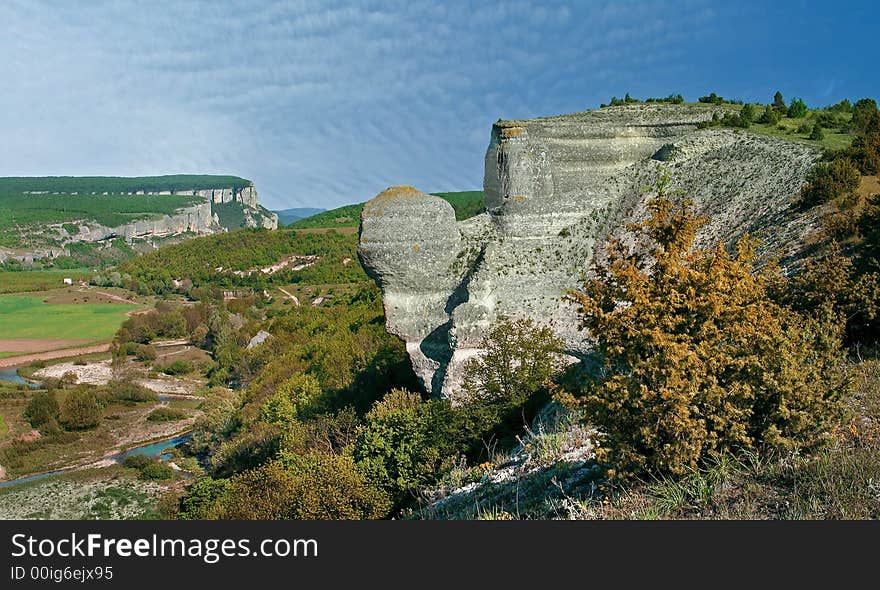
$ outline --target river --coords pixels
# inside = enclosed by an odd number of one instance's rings
[[[192,432],[187,432],[168,439],[157,441],[139,446],[120,452],[108,457],[117,463],[121,463],[128,457],[136,455],[141,455],[158,459],[164,461],[170,458],[172,454],[163,452],[180,445],[188,441],[192,438]],[[72,471],[77,468],[70,468],[35,474],[11,480],[0,482],[0,488],[9,487],[15,485],[37,480]]]
[[[6,369],[0,369],[0,381],[5,381],[17,384],[25,384],[32,388],[38,388],[39,384],[27,380],[21,377],[18,373],[18,368],[8,368]]]

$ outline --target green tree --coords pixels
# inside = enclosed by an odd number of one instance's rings
[[[519,404],[526,400],[530,395],[550,384],[553,376],[561,368],[559,355],[565,347],[549,328],[536,326],[531,319],[517,320],[502,319],[480,343],[485,353],[471,360],[465,367],[465,389],[472,396],[488,402],[503,401]]]
[[[777,91],[774,95],[772,107],[778,114],[783,115],[787,114],[788,108],[781,92]]]
[[[744,121],[750,122],[755,122],[756,118],[756,114],[755,107],[750,103],[746,103],[742,108],[739,115]]]
[[[721,246],[706,250],[693,249],[694,240],[705,219],[695,216],[688,200],[675,204],[667,194],[670,178],[665,175],[658,182],[658,196],[649,203],[649,219],[631,227],[637,244],[632,250],[620,241],[610,242],[607,261],[595,264],[595,276],[571,297],[579,304],[582,324],[595,339],[599,368],[594,380],[581,392],[580,404],[602,434],[599,455],[623,474],[645,472],[681,474],[714,456],[743,449],[809,449],[824,442],[845,385],[838,370],[842,362],[839,332],[827,313],[814,317],[800,315],[772,301],[768,291],[769,276],[756,268],[752,240],[741,239],[734,257]]]
[[[807,112],[807,105],[801,98],[796,98],[791,101],[790,107],[789,105],[787,112],[787,116],[791,118],[802,118],[806,116]]]
[[[56,395],[54,391],[40,391],[35,393],[25,408],[24,415],[32,427],[39,428],[54,423],[58,418],[60,411],[60,407]]]
[[[101,410],[96,397],[89,388],[79,388],[67,392],[60,405],[60,423],[69,430],[84,430],[92,428],[98,425],[101,415]]]
[[[824,135],[822,127],[818,124],[814,124],[812,130],[810,134],[809,139],[816,141],[820,141],[824,139]]]

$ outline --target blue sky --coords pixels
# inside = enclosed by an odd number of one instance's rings
[[[679,2],[433,1],[339,2],[332,0],[167,2],[3,0],[0,4],[0,131],[0,175],[141,175],[186,172],[237,174],[255,180],[262,203],[272,208],[311,206],[328,208],[365,200],[392,184],[412,184],[425,191],[467,190],[481,187],[484,155],[492,123],[499,118],[520,118],[585,110],[627,92],[642,97],[681,92],[690,100],[711,91],[749,101],[768,101],[776,89],[814,105],[880,94],[877,54],[878,10],[869,2]]]

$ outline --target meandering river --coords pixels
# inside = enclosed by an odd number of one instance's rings
[[[141,455],[158,459],[163,461],[167,460],[172,456],[167,451],[184,443],[192,438],[192,432],[186,432],[171,438],[149,443],[119,452],[106,458],[121,464],[128,456]],[[31,475],[11,480],[0,482],[0,489],[73,471],[78,468],[74,467]]]

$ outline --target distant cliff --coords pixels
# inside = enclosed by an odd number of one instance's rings
[[[277,229],[279,217],[260,205],[256,189],[251,181],[237,177],[181,175],[177,176],[119,178],[115,177],[86,177],[0,178],[0,202],[10,210],[10,219],[0,226],[0,261],[11,258],[25,262],[69,254],[69,246],[78,243],[96,244],[120,238],[133,245],[140,243],[155,247],[163,241],[245,228]]]
[[[653,183],[661,167],[673,173],[674,185],[694,201],[699,212],[712,216],[698,238],[702,244],[732,240],[749,231],[762,239],[762,252],[796,258],[814,220],[790,205],[820,152],[812,147],[768,136],[720,128],[698,129],[698,124],[724,108],[701,105],[640,104],[532,120],[500,121],[493,126],[485,161],[484,185],[486,213],[459,223],[449,203],[409,187],[393,187],[366,203],[361,218],[359,254],[366,269],[382,286],[388,330],[404,339],[415,370],[429,393],[457,396],[465,362],[480,351],[480,341],[499,317],[530,318],[553,329],[566,343],[570,355],[582,358],[590,349],[589,335],[579,330],[575,309],[563,298],[567,291],[578,286],[609,236],[621,234],[627,223],[643,216],[649,195],[641,189]]]

